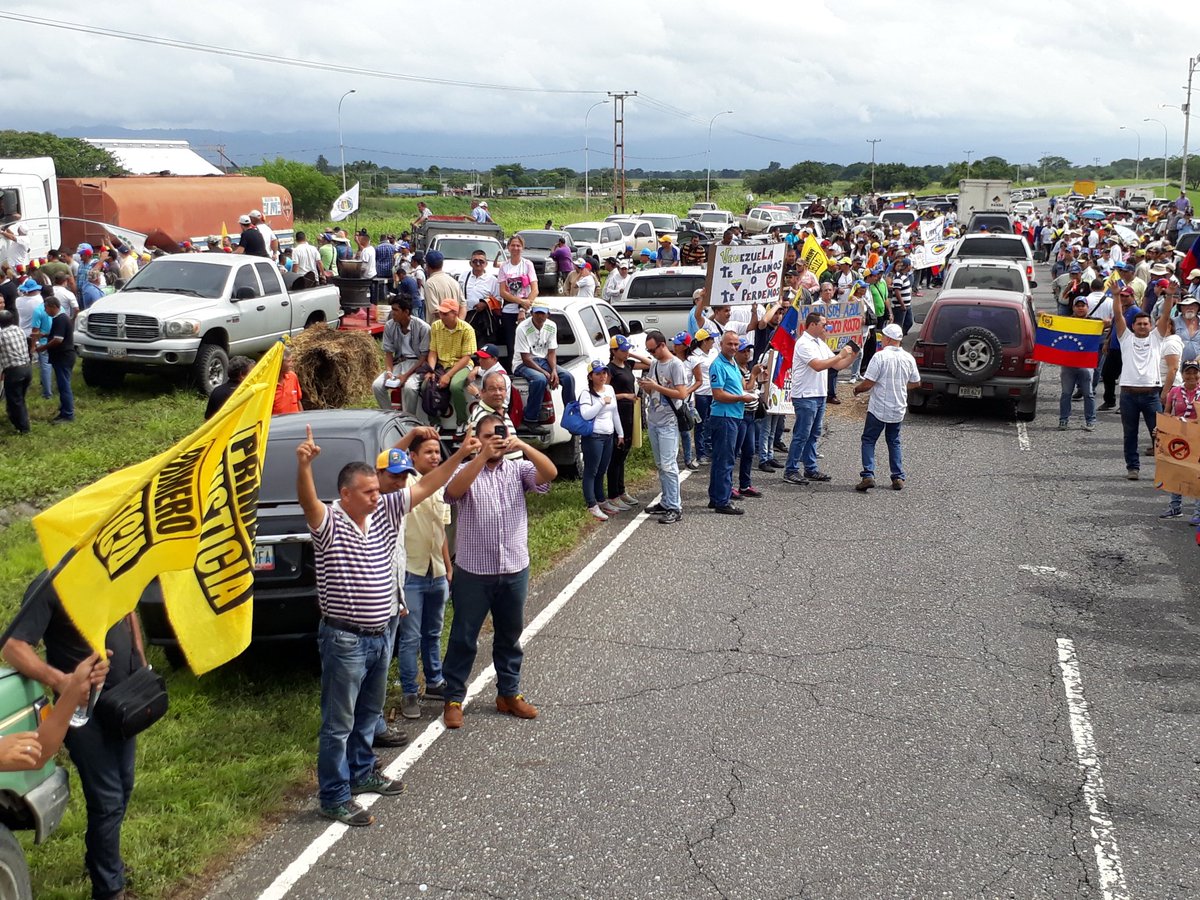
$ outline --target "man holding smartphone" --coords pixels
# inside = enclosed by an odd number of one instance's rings
[[[828,390],[828,369],[842,370],[850,366],[859,351],[859,346],[851,339],[836,355],[830,348],[826,339],[827,318],[821,312],[813,311],[806,316],[804,332],[798,337],[793,354],[791,374],[792,382],[790,395],[796,415],[783,480],[794,485],[806,485],[813,481],[828,482],[832,478],[817,468],[817,442],[821,434]]]

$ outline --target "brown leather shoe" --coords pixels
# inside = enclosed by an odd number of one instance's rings
[[[537,709],[526,701],[522,694],[510,696],[497,696],[496,707],[499,712],[512,715],[524,719],[535,719],[538,713]]]
[[[446,728],[451,729],[461,728],[463,724],[463,712],[461,702],[455,701],[447,701],[444,706],[443,716]]]

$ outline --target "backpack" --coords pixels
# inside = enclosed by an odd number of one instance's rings
[[[452,408],[451,393],[449,387],[443,388],[439,386],[438,379],[445,374],[445,370],[439,366],[434,372],[434,377],[423,384],[420,390],[420,397],[421,407],[432,423],[450,415]]]
[[[580,401],[574,401],[564,406],[560,424],[570,434],[582,437],[591,436],[594,429],[594,421],[583,418],[581,411]]]

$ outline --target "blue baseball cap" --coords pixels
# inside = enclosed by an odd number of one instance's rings
[[[865,280],[859,279],[854,282],[854,288],[866,288],[870,286]]]
[[[38,282],[31,278],[28,278],[20,284],[19,291],[23,293],[33,293],[41,291],[41,286]]]
[[[1120,270],[1132,270],[1134,267],[1127,262],[1122,261],[1115,264],[1113,268]]]
[[[410,456],[404,449],[392,448],[379,454],[376,465],[376,469],[384,469],[392,474],[398,475],[416,472]]]
[[[871,275],[880,275],[884,273],[885,269],[882,265],[878,265],[871,269],[868,274]]]
[[[648,249],[644,249],[640,251],[640,256],[650,257],[654,254]]]
[[[692,336],[686,331],[681,331],[674,336],[673,343],[677,346],[686,346],[690,344],[692,340]]]
[[[739,340],[737,351],[740,352],[752,349],[753,344],[750,340],[743,336]]]
[[[485,344],[478,348],[475,355],[482,358],[494,359],[498,359],[500,355],[499,349],[493,344]]]
[[[1071,263],[1068,269],[1068,273],[1082,273],[1082,267],[1077,263]]]
[[[443,264],[445,259],[444,254],[436,250],[432,250],[425,254],[425,263],[430,266],[435,268]]]
[[[550,311],[548,307],[542,304],[537,304],[539,305],[534,305],[531,309],[531,314],[535,314],[540,313],[549,314]]]
[[[589,373],[603,372],[607,372],[607,365],[599,360],[592,360],[589,366]]]
[[[622,335],[616,335],[611,339],[610,344],[611,348],[623,351],[629,351],[633,346],[626,336]]]

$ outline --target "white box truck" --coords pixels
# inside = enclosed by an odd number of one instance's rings
[[[1011,196],[1012,186],[1011,180],[982,179],[965,179],[960,181],[957,211],[960,222],[967,223],[974,212],[993,212],[1010,213],[1012,204]]]

